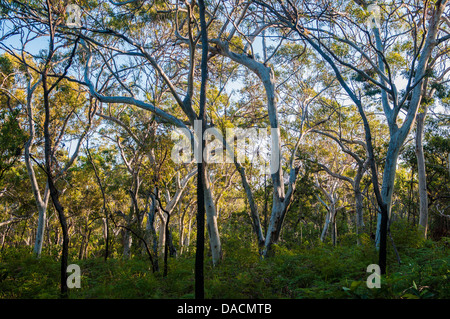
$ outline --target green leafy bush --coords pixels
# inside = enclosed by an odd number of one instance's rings
[[[229,238],[224,241],[224,247],[227,251],[226,256],[221,263],[214,267],[207,257],[205,271],[205,292],[207,298],[242,298],[246,299],[283,298],[350,298],[367,299],[380,298],[411,299],[450,298],[450,291],[448,283],[449,270],[448,237],[438,242],[417,240],[413,231],[405,229],[406,233],[400,234],[400,226],[396,235],[401,256],[401,264],[397,264],[395,259],[389,261],[387,275],[381,277],[381,288],[369,289],[366,284],[368,264],[377,264],[378,256],[372,242],[359,245],[354,244],[333,246],[328,244],[318,244],[289,250],[282,244],[277,245],[275,256],[264,259],[259,256],[257,246],[244,245],[242,241]],[[79,264],[81,271],[81,289],[70,289],[69,298],[99,298],[194,298],[194,257],[182,256],[178,258],[169,258],[168,275],[164,277],[162,271],[153,274],[147,258],[115,259],[91,258],[84,260],[69,260],[69,263]],[[29,250],[13,248],[6,248],[0,256],[0,298],[59,298],[59,278],[60,264],[57,256],[43,256],[39,259],[34,258]]]

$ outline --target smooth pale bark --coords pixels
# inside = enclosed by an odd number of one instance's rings
[[[281,144],[281,139],[278,125],[277,112],[275,106],[275,100],[274,77],[271,68],[267,67],[262,63],[258,62],[244,54],[238,54],[229,50],[229,42],[218,39],[210,39],[210,43],[215,44],[215,46],[205,46],[211,53],[225,56],[238,63],[245,66],[257,74],[264,84],[266,90],[266,94],[270,111],[271,126],[274,128],[272,137],[273,141],[273,147],[279,149]],[[252,224],[257,237],[258,242],[260,246],[264,245],[265,240],[262,231],[259,219],[259,215],[256,206],[254,202],[252,193],[245,175],[245,170],[235,159],[234,162],[239,173],[240,173],[242,181],[250,206],[250,213],[252,220]],[[280,169],[274,174],[272,174],[274,190],[284,197],[284,189],[282,181],[282,172]],[[213,204],[209,206],[211,210],[209,216],[211,216],[209,227],[215,228],[214,223],[215,218],[212,212]],[[280,152],[273,152],[272,162],[276,163],[280,163]],[[181,41],[190,44],[186,39],[180,38]],[[283,215],[278,208],[276,215]],[[273,225],[273,228],[278,228],[277,225]],[[280,219],[274,217],[274,221]],[[244,13],[243,11],[241,18],[243,18]],[[208,200],[209,195],[205,196]],[[228,146],[226,151],[229,151]]]
[[[179,252],[180,257],[183,253],[184,251],[184,219],[186,215],[187,211],[182,209],[182,207],[181,203],[178,204],[179,208],[180,214],[178,222],[179,236],[179,248],[180,254]]]
[[[137,158],[136,154],[133,161],[128,161],[125,155],[124,150],[120,142],[120,138],[117,138],[117,145],[119,149],[121,157],[124,162],[128,172],[131,176],[131,187],[128,191],[130,195],[130,206],[128,216],[125,217],[126,221],[126,226],[123,231],[124,231],[123,244],[123,256],[126,260],[130,257],[131,247],[132,245],[131,226],[136,219],[138,227],[141,227],[140,218],[139,216],[138,197],[139,190],[142,182],[139,175],[141,166],[142,158]]]
[[[356,224],[356,231],[357,235],[362,233],[364,231],[364,227],[363,204],[363,197],[361,189],[361,180],[363,175],[362,168],[361,171],[358,167],[358,170],[354,180],[354,186],[355,202]],[[358,244],[359,242],[359,237],[358,239]]]
[[[437,43],[436,39],[442,14],[445,7],[448,1],[437,1],[429,21],[426,37],[415,72],[414,79],[414,83],[417,83],[412,91],[411,98],[406,116],[402,126],[398,128],[396,121],[400,108],[389,109],[385,112],[388,119],[390,132],[390,140],[388,150],[386,157],[386,162],[385,169],[383,173],[383,181],[381,193],[383,201],[387,207],[388,219],[390,214],[392,195],[394,186],[395,174],[399,151],[410,131],[415,119],[423,94],[424,78],[432,52]],[[380,217],[377,226],[377,246],[379,243],[382,232],[386,232],[386,229],[380,230],[381,227],[387,228],[387,221],[383,221]]]
[[[152,202],[148,211],[147,216],[146,231],[147,241],[152,243],[152,247],[154,259],[153,258],[154,263],[154,267],[155,271],[159,271],[158,256],[158,241],[156,233],[155,224],[155,220],[157,212],[157,205],[156,198],[154,193],[153,192],[150,196]],[[155,187],[155,191],[156,193],[156,189]]]
[[[149,235],[150,239],[149,241],[153,243],[153,254],[155,257],[154,261],[155,265],[155,269],[157,270],[159,269],[158,260],[158,239],[156,235],[155,222],[157,207],[156,199],[154,194],[151,195],[152,202],[147,218],[147,228]]]
[[[393,108],[386,104],[386,100],[382,98],[384,112],[389,125],[390,137],[381,191],[380,193],[372,142],[371,130],[360,99],[347,83],[336,63],[336,57],[327,53],[320,40],[312,37],[299,26],[298,22],[287,16],[283,17],[271,6],[259,1],[260,5],[267,8],[301,36],[304,40],[308,42],[315,51],[323,57],[333,70],[338,81],[358,108],[363,121],[373,183],[381,215],[377,227],[377,245],[380,244],[379,263],[382,275],[386,273],[386,243],[388,222],[398,156],[399,151],[411,129],[414,122],[423,92],[423,81],[432,52],[437,43],[436,39],[442,14],[449,0],[438,0],[430,10],[430,17],[426,37],[421,50],[418,54],[418,65],[413,65],[415,72],[411,74],[408,89],[412,93],[407,112],[402,125],[398,128],[397,121],[398,115],[406,100],[400,102],[393,96]],[[379,73],[382,79],[386,78],[386,73],[382,69]],[[386,86],[381,83],[376,84],[386,93]],[[380,59],[383,52],[378,46],[378,59]],[[394,84],[390,82],[393,92],[397,92]],[[376,38],[379,30],[375,28],[374,34]]]
[[[38,259],[41,256],[44,238],[45,229],[46,221],[46,213],[48,204],[49,196],[49,192],[48,187],[47,185],[45,191],[44,196],[44,200],[40,202],[36,197],[36,202],[38,209],[38,224],[33,252]]]
[[[382,203],[384,204],[384,212],[379,213],[377,218],[376,247],[381,251],[386,251],[386,244],[388,228],[388,224],[391,214],[391,205],[395,179],[397,164],[400,148],[404,141],[399,139],[397,134],[390,140],[386,157],[386,161],[383,173],[381,192]],[[380,262],[380,267],[385,270],[385,262]],[[384,256],[383,259],[385,258],[385,252],[379,254]]]
[[[129,190],[130,196],[130,206],[129,213],[126,219],[127,224],[124,230],[123,247],[123,256],[126,260],[130,257],[133,240],[130,229],[133,222],[135,216],[139,214],[137,203],[137,193],[139,189],[140,183],[138,177],[137,179],[133,179],[135,184],[134,191]]]
[[[180,235],[179,234],[180,242],[180,255],[182,255],[185,251],[185,250],[189,249],[190,241],[191,230],[192,220],[192,212],[194,211],[194,207],[196,207],[190,203],[185,207],[182,214],[180,217],[179,227]],[[188,220],[187,231],[185,228],[185,219],[187,216]]]
[[[257,237],[258,245],[260,248],[264,247],[265,241],[262,229],[258,211],[257,206],[254,200],[252,191],[251,191],[245,172],[245,168],[240,165],[236,160],[235,165],[241,177],[242,183],[247,196],[248,204],[249,202],[250,212],[252,223],[253,229]]]
[[[337,200],[335,197],[335,195],[328,192],[322,187],[319,184],[318,187],[326,196],[330,203],[328,206],[318,195],[317,197],[322,204],[324,205],[327,210],[327,214],[326,214],[324,226],[321,234],[320,239],[322,242],[325,240],[330,224],[332,225],[332,231],[331,236],[333,245],[336,245],[337,239],[336,211],[337,213],[336,206]]]
[[[326,215],[325,220],[324,226],[320,237],[321,242],[323,242],[325,239],[328,229],[330,221],[330,211],[327,211]]]
[[[222,253],[221,244],[218,227],[216,210],[212,193],[209,177],[207,175],[205,179],[204,190],[204,200],[206,215],[206,222],[209,238],[213,265],[217,265],[222,257]]]
[[[30,149],[33,142],[34,136],[34,124],[30,123],[30,138],[25,147],[25,162],[29,178],[31,182],[31,186],[32,190],[35,200],[38,211],[38,225],[36,234],[35,243],[33,250],[35,256],[39,258],[41,255],[44,238],[45,229],[46,221],[46,213],[50,194],[48,184],[47,182],[46,184],[43,197],[42,199],[40,191],[33,166],[31,163]]]
[[[124,259],[128,259],[130,257],[132,242],[133,241],[129,230],[125,229],[123,231],[123,257]],[[127,227],[129,227],[128,225]]]
[[[209,41],[216,46],[209,46],[211,52],[222,55],[229,58],[235,62],[246,67],[257,75],[261,81],[265,89],[267,104],[267,108],[271,130],[271,138],[272,142],[271,153],[271,175],[273,187],[273,199],[272,210],[264,244],[263,256],[267,256],[271,254],[272,245],[276,243],[279,239],[282,226],[286,213],[292,200],[292,195],[294,191],[298,170],[291,165],[288,189],[286,193],[283,178],[283,172],[281,166],[281,138],[276,101],[275,78],[273,70],[269,67],[259,62],[245,54],[240,54],[230,51],[228,43],[217,39],[213,39]],[[257,228],[257,236],[260,236]],[[263,241],[258,238],[259,243]]]
[[[37,87],[37,85],[41,83],[41,78],[33,85],[30,84],[32,76],[28,74],[29,78],[27,85],[27,113],[29,132],[29,138],[24,147],[24,158],[27,171],[38,212],[38,225],[36,234],[35,243],[33,250],[35,256],[39,258],[41,255],[44,238],[46,219],[46,213],[50,194],[49,192],[48,183],[46,183],[43,197],[42,197],[33,166],[31,162],[31,156],[30,152],[34,141],[35,136],[34,115],[32,101],[33,95]]]
[[[163,212],[159,215],[161,224],[159,230],[159,251],[161,252],[161,256],[164,257],[164,249],[166,245],[167,233],[167,225],[168,215],[172,214],[176,206],[180,203],[184,196],[184,192],[186,188],[188,183],[193,177],[197,172],[196,168],[190,172],[180,181],[178,173],[176,179],[176,190],[172,198],[167,188],[165,196],[167,204]]]
[[[336,209],[334,204],[332,207],[331,217],[332,217],[331,223],[332,223],[332,242],[333,246],[336,246],[337,242],[337,231],[336,214]]]
[[[357,172],[353,181],[353,187],[355,198],[355,204],[356,224],[357,244],[360,244],[360,239],[358,235],[363,233],[365,227],[364,220],[363,199],[363,195],[361,189],[361,181],[367,169],[369,164],[368,158],[364,163],[358,162]]]
[[[420,207],[419,224],[424,237],[426,238],[427,234],[428,222],[428,198],[427,191],[426,170],[424,154],[423,145],[423,137],[424,123],[426,116],[426,112],[417,114],[417,118],[416,122],[417,126],[415,140],[415,151],[417,160],[418,168],[418,181],[420,205],[418,206]]]
[[[165,121],[172,124],[177,127],[185,129],[189,132],[189,129],[182,120],[172,115],[167,113],[161,109],[150,103],[138,100],[132,97],[124,96],[109,96],[103,95],[96,91],[95,87],[89,77],[92,61],[92,56],[90,47],[84,40],[80,40],[80,42],[86,50],[88,54],[86,61],[84,73],[84,79],[85,83],[89,89],[90,93],[101,102],[106,103],[120,104],[124,104],[133,105],[142,109],[150,111]]]
[[[37,86],[43,82],[43,77],[37,80],[35,84],[31,85],[31,81],[32,77],[28,70],[28,66],[25,65],[26,71],[28,75],[29,79],[27,83],[27,96],[26,101],[29,132],[30,137],[24,147],[24,157],[28,175],[31,183],[31,187],[38,211],[38,224],[33,251],[36,257],[40,257],[44,240],[45,229],[47,224],[46,214],[48,206],[48,202],[50,197],[50,190],[48,182],[46,184],[43,197],[42,197],[31,160],[31,148],[32,148],[35,136],[35,129],[33,105],[32,98]],[[77,143],[75,150],[66,165],[53,177],[56,182],[71,166],[74,163],[79,151],[81,144],[87,133],[91,125],[90,119],[88,125],[82,134]],[[54,151],[58,146],[60,139],[53,146],[53,150],[49,150],[49,152]],[[55,83],[50,87],[50,91],[54,89]],[[74,52],[73,50],[70,60],[71,62]],[[57,80],[60,81],[62,77]],[[47,104],[46,107],[50,107]],[[45,93],[49,94],[50,92]]]
[[[264,257],[268,257],[274,254],[272,252],[273,245],[277,243],[280,237],[282,226],[291,200],[290,195],[287,200],[282,201],[273,193],[273,203],[272,207],[271,216],[268,227],[265,241],[265,245],[263,253]]]
[[[176,117],[156,107],[155,105],[138,100],[131,97],[123,96],[106,96],[101,94],[95,90],[95,86],[89,78],[92,61],[92,57],[89,45],[83,40],[79,41],[85,48],[89,55],[87,56],[84,74],[84,79],[92,95],[96,97],[100,101],[106,103],[113,103],[134,105],[138,107],[152,112],[159,117],[168,122],[176,126],[184,129],[190,131],[183,121]],[[210,237],[213,243],[212,247],[216,247],[214,252],[211,253],[217,257],[220,250],[221,252],[220,242],[215,209],[212,200],[212,205],[209,205],[208,213],[208,229],[211,230]],[[180,102],[179,104],[184,105],[183,110],[189,107],[188,99],[186,103]],[[208,200],[212,195],[201,195]],[[188,117],[192,112],[187,112]],[[163,70],[158,69],[159,73]],[[205,191],[211,193],[208,189]],[[148,59],[149,56],[145,55]]]
[[[167,218],[167,214],[164,213],[166,212],[159,212],[158,216],[159,216],[160,223],[159,228],[159,235],[158,240],[159,238],[158,246],[158,250],[159,254],[158,258],[164,259],[165,252],[166,238],[166,230]]]
[[[350,183],[354,192],[355,200],[356,229],[357,235],[362,233],[364,229],[363,208],[363,198],[361,188],[361,181],[364,175],[367,170],[369,164],[369,160],[367,158],[364,162],[360,157],[360,156],[348,148],[343,142],[362,145],[365,150],[367,150],[366,144],[364,142],[357,140],[345,140],[337,137],[332,134],[318,130],[313,130],[311,131],[325,136],[337,142],[343,152],[351,156],[356,162],[357,166],[356,172],[354,180],[347,176],[332,172],[326,165],[319,164],[327,173],[334,177]],[[357,236],[357,243],[360,244],[359,236]]]

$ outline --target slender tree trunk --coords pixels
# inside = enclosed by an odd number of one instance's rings
[[[68,294],[67,279],[68,253],[69,245],[69,240],[67,223],[64,211],[64,209],[59,200],[59,192],[54,184],[52,175],[50,171],[48,171],[48,182],[50,191],[50,195],[52,199],[55,208],[58,214],[59,221],[61,226],[62,234],[62,244],[61,267],[60,271],[61,275],[61,296],[66,299]],[[47,165],[47,170],[50,170],[50,165]]]
[[[408,208],[407,221],[409,224],[412,211],[413,194],[414,182],[414,165],[412,165],[411,168],[410,186],[409,191],[409,199]]]
[[[69,247],[69,242],[68,229],[64,209],[59,200],[59,192],[55,186],[52,172],[51,149],[52,151],[50,133],[49,129],[50,121],[49,88],[48,90],[47,75],[47,64],[42,75],[43,97],[43,102],[45,111],[44,130],[45,161],[45,165],[47,176],[47,182],[49,189],[51,198],[58,215],[63,237],[60,274],[61,276],[61,298],[67,298],[68,294],[67,279],[68,251]]]
[[[400,147],[403,143],[404,139],[399,139],[397,135],[391,136],[391,137],[391,138],[387,152],[382,184],[381,193],[382,204],[379,209],[377,224],[376,245],[379,252],[379,264],[382,274],[386,274],[387,243],[388,226],[391,210],[392,197],[394,185],[398,155]]]
[[[209,180],[208,176],[205,176],[204,191],[204,202],[206,213],[206,221],[210,244],[213,265],[217,265],[220,261],[222,257],[221,243],[218,228],[216,210],[213,198]]]
[[[13,223],[7,225],[7,227],[6,232],[5,230],[2,236],[2,243],[1,247],[0,252],[3,252],[6,237],[10,229],[11,229],[12,224]]]
[[[194,218],[189,217],[188,230],[188,232],[185,238],[185,246],[187,251],[189,252],[190,250],[190,242],[192,230],[192,219]]]
[[[168,262],[169,246],[168,242],[169,236],[169,227],[170,215],[171,214],[167,213],[167,218],[166,218],[164,230],[166,239],[164,243],[164,264],[163,277],[166,277],[168,273]]]
[[[364,231],[364,212],[363,208],[364,206],[363,201],[363,197],[361,189],[361,180],[366,169],[366,164],[368,164],[368,160],[361,166],[360,164],[358,167],[357,173],[354,180],[354,185],[355,203],[356,225],[357,244],[359,245],[361,244],[360,240],[360,236]]]
[[[123,236],[123,257],[124,259],[128,259],[130,257],[132,241],[131,233],[128,229],[124,229]],[[127,227],[130,227],[131,224],[128,220],[127,223]]]
[[[267,183],[267,178],[265,173],[264,178],[264,232],[267,233],[268,227],[268,202]]]
[[[240,174],[241,178],[247,197],[250,208],[250,214],[251,216],[253,229],[256,235],[258,243],[261,251],[264,246],[265,240],[263,234],[257,206],[254,200],[252,192],[248,183],[247,178],[245,173],[245,169],[246,168],[242,167],[236,160],[235,165],[237,169]],[[267,201],[266,204],[267,206]]]
[[[161,212],[163,213],[159,215],[160,219],[159,234],[159,238],[158,249],[160,253],[159,259],[160,258],[165,261],[165,257],[166,237],[167,233],[166,229],[167,225],[167,217],[163,216],[164,212]]]
[[[32,97],[37,85],[32,86],[29,82],[27,90],[27,107],[29,131],[30,136],[29,139],[25,145],[24,152],[25,163],[30,181],[32,190],[38,210],[38,224],[33,252],[38,259],[41,255],[45,231],[46,221],[46,214],[50,192],[49,191],[48,184],[46,184],[43,199],[41,196],[38,184],[33,166],[31,162],[31,156],[30,152],[35,136],[35,130],[33,116]]]
[[[200,136],[197,135],[200,158],[198,159],[197,180],[197,238],[196,247],[195,270],[195,299],[204,299],[204,253],[205,211],[205,193],[204,186],[206,182],[206,169],[203,158],[203,151],[205,147],[205,142],[203,138],[205,130],[206,118],[206,114],[205,110],[206,106],[206,88],[208,77],[208,69],[207,65],[208,53],[208,39],[206,22],[205,17],[205,5],[203,0],[198,1],[201,32],[202,53],[201,64],[201,79],[200,90],[199,113],[198,119],[200,120],[201,128]]]
[[[103,225],[104,229],[103,229],[105,244],[105,251],[104,260],[106,261],[108,257],[109,253],[109,221],[108,212],[106,206],[106,198],[105,191],[103,186],[99,175],[95,164],[92,158],[89,148],[89,139],[87,139],[86,144],[87,142],[86,150],[90,161],[93,167],[96,178],[98,184],[102,194],[103,204],[103,212],[105,216],[106,217],[102,218],[103,221]]]
[[[186,210],[182,211],[182,207],[180,202],[179,207],[180,212],[179,225],[179,248],[180,254],[179,252],[180,257],[183,253],[184,251],[184,219],[186,214]]]
[[[229,50],[229,46],[226,42],[215,39],[212,42],[216,45],[215,49],[220,54],[228,57],[234,61],[245,66],[256,74],[260,79],[264,86],[267,100],[267,106],[269,119],[271,130],[271,139],[272,143],[271,150],[271,166],[270,168],[273,185],[273,200],[272,213],[267,229],[263,256],[269,256],[272,245],[278,241],[281,228],[287,209],[290,203],[290,198],[285,198],[285,192],[283,178],[283,171],[281,165],[281,135],[276,104],[276,99],[275,76],[273,70],[269,67],[244,54],[237,54]]]
[[[324,226],[320,237],[321,242],[323,242],[325,239],[327,233],[331,218],[330,217],[330,211],[327,211],[326,215],[325,220]]]
[[[49,196],[48,184],[47,183],[44,195],[44,199],[41,201],[36,200],[38,208],[38,224],[33,252],[34,252],[35,256],[39,258],[41,255],[43,244],[45,231],[46,219],[46,213],[48,204]]]
[[[332,242],[333,246],[336,246],[337,242],[337,230],[336,213],[336,208],[334,204],[332,206],[332,214],[331,212],[332,220],[331,218],[332,226]]]
[[[426,170],[425,161],[423,147],[423,137],[424,123],[426,116],[426,111],[423,113],[418,113],[416,118],[417,124],[416,134],[415,138],[416,142],[415,147],[415,151],[417,159],[418,166],[419,194],[420,204],[419,202],[420,211],[419,224],[424,237],[426,238],[427,234],[428,222],[428,197],[427,193]]]
[[[204,170],[202,161],[198,165],[197,188],[197,203],[198,207],[197,212],[197,225],[196,248],[195,271],[195,299],[204,299],[204,249],[205,233],[205,208],[204,191],[202,179],[202,175],[204,175]],[[202,142],[198,143],[202,145]],[[200,148],[203,150],[203,147]]]
[[[105,243],[105,251],[104,260],[106,261],[109,256],[109,249],[110,251],[109,244],[109,220],[107,211],[105,207],[103,209],[105,216],[106,217],[102,218],[103,222],[103,232]]]
[[[273,195],[273,200],[271,216],[268,227],[265,242],[265,247],[263,253],[264,257],[268,257],[272,255],[272,248],[274,243],[275,245],[278,241],[286,209],[285,203],[281,201],[275,193]]]
[[[150,195],[152,202],[152,203],[149,210],[147,218],[147,224],[146,226],[148,241],[153,243],[152,248],[153,246],[154,264],[155,271],[159,271],[158,258],[158,242],[156,234],[155,225],[154,223],[155,221],[156,212],[157,208],[157,204],[156,199],[154,194]]]
[[[133,238],[131,233],[128,229],[132,227],[134,216],[136,215],[137,216],[138,214],[137,209],[138,211],[137,204],[137,199],[138,183],[139,183],[137,178],[132,178],[134,179],[133,184],[134,182],[135,187],[133,191],[129,190],[130,196],[130,205],[129,214],[127,218],[127,228],[126,228],[124,233],[123,250],[123,257],[126,259],[130,258],[132,242],[133,242]]]
[[[82,235],[82,241],[81,241],[78,255],[78,259],[81,260],[83,259],[84,244],[85,240],[85,235]]]
[[[364,229],[363,210],[363,198],[362,193],[359,187],[355,190],[355,204],[356,222],[356,226],[357,244],[359,245],[361,244],[360,237],[361,234],[364,233]]]

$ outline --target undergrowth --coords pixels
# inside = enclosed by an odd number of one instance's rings
[[[381,288],[368,289],[366,282],[368,276],[367,265],[377,263],[377,253],[370,241],[363,238],[361,245],[347,245],[344,240],[337,246],[321,243],[289,250],[281,244],[275,247],[275,256],[263,260],[254,247],[242,247],[242,242],[229,238],[223,243],[224,259],[219,265],[213,267],[207,258],[205,269],[205,298],[219,299],[228,298],[261,299],[296,298],[372,298],[397,299],[401,298],[422,299],[430,298],[443,299],[450,298],[449,281],[449,238],[442,238],[439,242],[411,240],[416,236],[393,228],[392,232],[401,261],[400,265],[392,246],[389,252],[387,275],[381,277]],[[169,258],[168,275],[164,278],[162,270],[153,274],[148,259],[138,257],[127,260],[92,258],[84,260],[69,260],[69,263],[79,264],[81,271],[81,288],[69,290],[69,298],[93,299],[98,298],[106,299],[145,298],[159,299],[170,298],[194,298],[194,256],[176,258]],[[34,258],[30,251],[20,248],[5,248],[0,255],[0,298],[59,298],[59,279],[60,265],[57,256],[43,256],[39,259]]]

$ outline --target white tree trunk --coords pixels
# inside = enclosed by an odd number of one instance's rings
[[[423,134],[424,124],[426,113],[417,113],[417,119],[416,142],[415,152],[416,154],[418,166],[419,193],[420,205],[420,209],[419,224],[423,233],[425,239],[427,235],[428,221],[428,201],[427,192],[426,171],[424,154],[423,149]]]
[[[383,179],[381,191],[381,195],[382,199],[385,204],[387,209],[388,219],[390,218],[391,214],[391,207],[396,171],[397,162],[400,148],[403,143],[404,139],[399,142],[398,134],[391,137],[386,158],[386,162],[385,167],[383,173]],[[381,220],[381,214],[379,211],[377,220],[376,243],[376,247],[379,247],[380,242]]]
[[[131,247],[132,243],[132,238],[130,233],[128,230],[124,230],[123,247],[123,255],[124,259],[128,259],[130,256]]]
[[[41,201],[36,200],[38,208],[38,225],[36,234],[35,243],[33,251],[35,255],[39,258],[41,255],[43,245],[44,237],[46,222],[46,213],[48,204],[49,196],[49,191],[47,185],[45,191],[44,195],[44,199]]]
[[[327,211],[326,218],[325,217],[325,222],[320,238],[320,239],[322,243],[325,239],[327,231],[329,226],[330,220],[330,213],[331,212]]]
[[[37,85],[42,81],[40,79],[31,87],[31,75],[27,88],[27,113],[30,137],[24,148],[24,155],[25,163],[30,181],[32,190],[38,211],[38,224],[33,252],[34,252],[35,256],[39,258],[41,254],[43,245],[46,222],[46,211],[50,194],[48,184],[46,184],[43,198],[42,198],[36,177],[33,165],[31,162],[31,157],[30,153],[32,148],[35,136],[35,128],[32,98]]]
[[[252,220],[252,225],[255,233],[257,237],[259,247],[263,247],[265,242],[258,211],[257,206],[254,200],[253,195],[248,182],[245,172],[245,168],[241,166],[238,162],[235,162],[235,165],[240,174],[241,178],[247,197],[248,202],[250,207],[250,213]]]
[[[221,259],[222,255],[222,249],[221,244],[217,222],[217,218],[216,211],[212,194],[208,174],[206,180],[206,184],[204,188],[204,195],[206,215],[206,223],[209,236],[213,265],[217,265]]]
[[[332,242],[333,246],[336,246],[337,242],[337,231],[336,214],[336,208],[334,203],[333,202],[331,214],[332,230]]]

